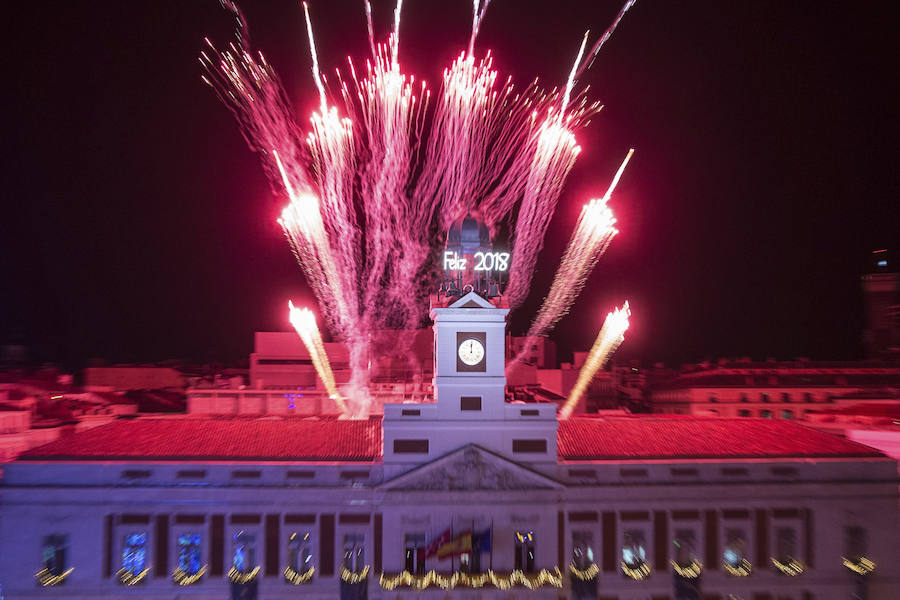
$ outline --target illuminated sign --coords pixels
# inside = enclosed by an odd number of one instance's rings
[[[473,255],[474,267],[474,271],[507,271],[509,267],[510,252],[483,252],[479,251]],[[466,271],[468,259],[464,256],[460,257],[458,253],[453,251],[444,251],[443,266],[445,270],[452,271]]]

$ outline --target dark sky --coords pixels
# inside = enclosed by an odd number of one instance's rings
[[[563,347],[589,347],[607,311],[627,297],[633,306],[632,328],[618,357],[675,363],[722,356],[845,358],[859,357],[863,305],[858,281],[869,250],[898,244],[898,54],[895,3],[807,2],[639,1],[583,80],[606,108],[578,138],[584,150],[564,192],[540,259],[531,300],[511,322],[514,332],[523,329],[545,292],[584,200],[601,194],[629,146],[637,151],[612,203],[621,232],[598,265],[575,309],[553,334]],[[231,38],[231,22],[215,0],[163,1],[19,2],[5,4],[3,51],[3,203],[0,227],[0,343],[25,343],[35,358],[77,365],[94,356],[122,362],[177,358],[231,361],[251,352],[252,331],[286,329],[284,303],[311,297],[275,221],[284,201],[274,195],[229,112],[200,80],[199,52],[204,35],[222,43]],[[599,35],[619,9],[620,0],[494,0],[483,23],[479,47],[494,49],[496,66],[524,83],[538,74],[549,86],[564,81],[585,28]],[[276,65],[303,123],[316,103],[299,1],[243,1],[254,44]],[[437,91],[440,71],[468,41],[470,1],[406,0],[401,31],[401,61]],[[347,53],[364,59],[368,48],[361,0],[310,0],[321,62],[326,71],[344,63]],[[374,1],[376,32],[387,35],[393,4]]]

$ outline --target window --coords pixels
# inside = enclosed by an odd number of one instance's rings
[[[177,560],[178,568],[184,573],[188,575],[195,575],[200,572],[202,567],[201,560],[202,552],[201,554],[202,535],[199,533],[185,533],[178,536],[177,541]]]
[[[707,400],[711,403],[717,403],[718,401],[717,397],[714,394],[709,396],[709,400]]]
[[[573,547],[573,562],[576,567],[581,570],[585,570],[594,563],[593,542],[593,533],[589,531],[572,531]]]
[[[623,537],[622,556],[623,563],[630,569],[636,569],[646,563],[646,553],[644,532],[639,530],[626,530]]]
[[[813,403],[814,401],[813,394],[808,392],[804,393],[804,401],[807,403]]]
[[[764,409],[760,411],[760,416],[761,418],[770,419],[772,418],[772,411],[767,409]]]
[[[769,403],[770,401],[770,395],[767,393],[761,393],[761,401],[764,403]]]
[[[740,396],[740,400],[742,403],[746,403],[750,401],[749,400],[748,397],[746,393],[741,393]]]
[[[410,573],[419,574],[425,574],[425,562],[426,546],[424,533],[406,534],[405,553],[405,570]]]
[[[121,561],[121,570],[123,574],[128,576],[132,579],[142,574],[147,568],[147,557],[146,553],[147,545],[147,532],[134,532],[125,535],[123,541]]]
[[[288,545],[288,565],[295,573],[302,574],[308,572],[313,565],[312,560],[311,537],[309,532],[300,533],[294,532],[289,536]]]
[[[781,398],[782,402],[786,403],[790,403],[791,401],[791,397],[790,393],[784,392],[781,394]]]
[[[393,445],[394,453],[398,454],[402,453],[415,454],[427,454],[429,450],[429,441],[426,439],[395,439]]]
[[[785,409],[781,411],[781,418],[783,419],[790,420],[794,418],[794,414],[792,410],[788,409]]]
[[[482,398],[479,396],[464,396],[460,398],[460,407],[461,411],[482,411]]]
[[[739,409],[738,412],[738,416],[743,417],[750,417],[751,415],[751,411],[747,409]]]
[[[250,573],[257,565],[255,558],[255,536],[244,531],[241,531],[233,535],[233,558],[232,563],[235,570],[243,574]]]
[[[694,530],[688,529],[679,529],[675,531],[675,536],[673,540],[673,553],[675,562],[681,567],[687,567],[697,560],[696,547],[696,535]]]
[[[51,535],[44,538],[42,550],[42,561],[44,569],[52,576],[63,576],[67,567],[67,536],[63,535]]]
[[[344,534],[343,555],[343,567],[349,571],[356,573],[360,572],[365,568],[364,541],[364,534]]]
[[[514,439],[512,442],[512,449],[514,453],[547,453],[547,441],[543,439],[523,439],[525,440]]]
[[[867,534],[864,528],[857,526],[849,526],[845,528],[844,537],[845,557],[851,561],[858,563],[861,559],[865,557],[867,550]]]
[[[528,573],[535,573],[535,552],[534,531],[519,531],[515,533],[515,569]]]
[[[723,559],[726,571],[730,574],[735,575],[744,575],[749,574],[750,564],[746,559],[747,551],[747,546],[746,535],[742,529],[736,528],[730,528],[726,530],[725,539],[726,541],[723,553]]]
[[[797,557],[797,535],[795,529],[791,527],[778,527],[775,532],[776,544],[776,557],[778,561],[785,564],[789,563]]]

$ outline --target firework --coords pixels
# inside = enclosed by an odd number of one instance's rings
[[[616,220],[607,204],[634,151],[631,149],[619,168],[606,192],[602,198],[590,200],[583,208],[577,224],[563,256],[560,266],[555,275],[550,290],[543,303],[528,332],[524,348],[530,348],[537,337],[547,335],[556,323],[567,313],[585,285],[586,281],[597,261],[604,253],[618,231],[615,227]],[[521,353],[506,368],[510,369],[522,357]]]
[[[279,222],[315,295],[329,330],[350,348],[352,414],[363,417],[367,412],[368,350],[382,330],[418,328],[427,315],[429,287],[439,268],[433,250],[442,242],[437,235],[466,212],[477,212],[493,229],[510,220],[513,256],[506,296],[512,308],[520,304],[528,292],[534,264],[566,178],[580,150],[574,135],[601,106],[573,91],[585,51],[586,35],[565,86],[545,93],[535,80],[521,90],[497,71],[489,51],[481,59],[475,56],[475,42],[490,0],[473,0],[472,29],[467,49],[444,72],[440,93],[433,99],[427,86],[401,69],[399,36],[402,1],[394,9],[392,30],[385,45],[376,43],[370,1],[363,0],[371,55],[361,70],[348,59],[346,72],[336,71],[331,84],[320,70],[309,6],[303,3],[313,77],[320,100],[306,133],[298,127],[279,79],[262,54],[250,50],[246,22],[235,4],[227,0],[222,4],[235,15],[239,28],[236,41],[220,52],[209,40],[200,60],[206,70],[205,80],[236,115],[246,141],[259,153],[274,189],[289,199]],[[407,353],[402,344],[394,349],[399,356]]]
[[[597,371],[603,367],[610,356],[624,340],[624,334],[629,325],[630,310],[627,300],[621,309],[617,308],[614,312],[608,314],[580,372],[575,385],[570,392],[569,396],[559,413],[560,419],[568,419],[589,385]]]
[[[309,352],[312,362],[319,377],[325,386],[330,398],[334,400],[341,412],[345,415],[349,414],[348,408],[338,391],[330,364],[316,322],[314,314],[308,308],[297,308],[289,300],[289,320]]]

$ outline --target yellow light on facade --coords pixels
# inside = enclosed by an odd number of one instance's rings
[[[621,567],[624,575],[635,580],[642,580],[649,576],[652,570],[649,564],[645,562],[640,563],[637,567],[631,567],[621,560]]]
[[[570,563],[569,565],[569,569],[579,580],[586,581],[596,578],[600,571],[599,566],[593,562],[585,569],[578,569],[574,564]]]
[[[74,571],[74,567],[72,567],[58,575],[52,574],[49,569],[45,568],[35,573],[35,577],[40,585],[43,587],[50,587],[57,586],[63,583],[68,576]]]
[[[182,586],[186,586],[191,585],[200,580],[205,573],[208,565],[204,564],[195,574],[189,574],[179,568],[177,568],[173,571],[172,578],[175,583]]]
[[[857,561],[853,561],[845,557],[842,557],[842,562],[843,566],[856,573],[862,575],[867,575],[875,570],[876,564],[866,557],[860,557]]]
[[[340,573],[341,578],[345,583],[355,584],[359,583],[366,579],[370,569],[371,568],[367,565],[359,572],[353,572],[342,566]]]
[[[231,568],[228,574],[229,578],[233,583],[244,584],[251,582],[256,578],[260,570],[260,566],[256,565],[250,572],[244,573],[238,570],[234,567]]]
[[[392,590],[402,586],[423,590],[431,586],[435,586],[445,590],[458,587],[479,588],[489,585],[504,590],[520,585],[532,590],[547,585],[558,588],[562,587],[562,575],[559,569],[555,567],[552,572],[545,568],[536,574],[527,574],[520,570],[513,571],[507,575],[498,574],[491,570],[485,573],[477,574],[472,574],[457,572],[447,575],[439,574],[433,570],[423,575],[415,575],[406,570],[394,576],[383,574],[380,578],[380,584],[384,590]]]
[[[703,566],[701,562],[695,559],[691,563],[685,566],[681,566],[676,561],[671,561],[671,564],[675,573],[682,577],[691,579],[699,577],[703,570]]]
[[[298,572],[289,566],[284,569],[284,576],[286,581],[294,585],[298,585],[306,583],[312,580],[313,575],[316,567],[312,566],[304,572]]]
[[[149,567],[136,574],[123,568],[117,571],[117,575],[120,581],[123,585],[132,586],[137,584],[143,581],[150,571]]]
[[[736,567],[726,562],[722,564],[724,569],[730,576],[741,577],[745,577],[750,575],[752,571],[752,564],[745,559],[742,559]]]
[[[784,563],[772,557],[770,559],[777,570],[783,574],[790,576],[796,576],[802,574],[805,569],[804,565],[790,556]]]

